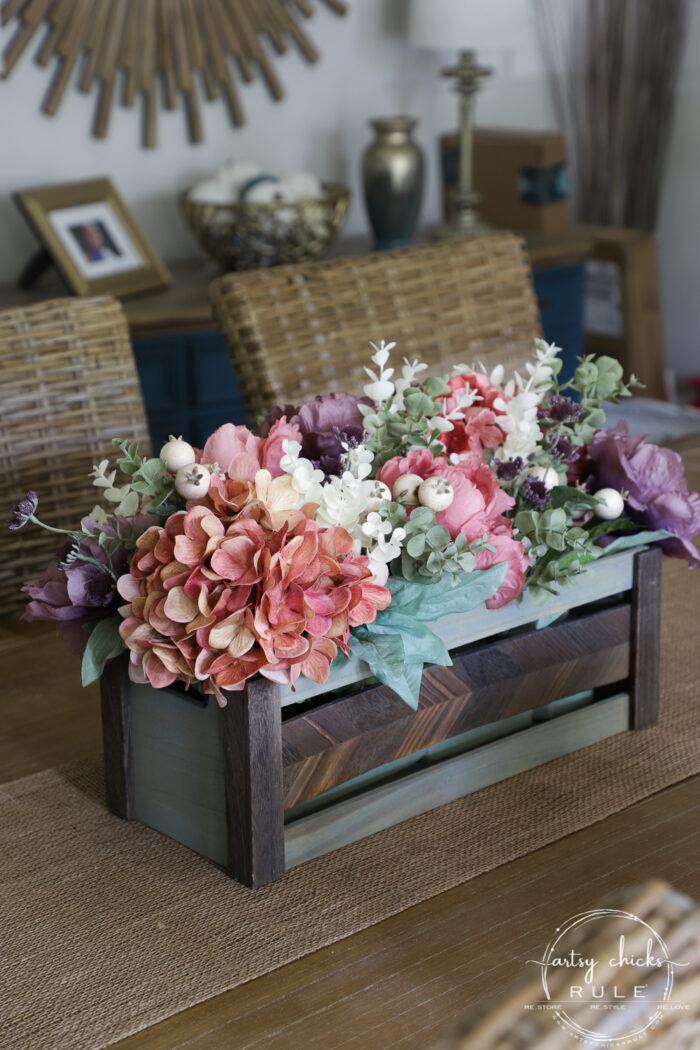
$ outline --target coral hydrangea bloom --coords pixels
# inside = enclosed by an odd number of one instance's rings
[[[121,628],[122,639],[131,651],[131,679],[162,687],[179,679],[186,682],[201,681],[206,692],[214,693],[221,704],[226,701],[221,691],[242,688],[247,678],[258,672],[281,683],[294,683],[301,673],[317,682],[324,682],[339,648],[348,655],[349,627],[369,622],[390,602],[390,592],[372,581],[368,557],[354,555],[352,537],[342,528],[323,529],[309,516],[311,509],[285,511],[283,524],[274,521],[266,504],[256,495],[232,521],[222,520],[214,507],[198,505],[170,517],[164,527],[150,528],[140,537],[128,574],[118,580],[119,593],[129,602]],[[275,483],[267,471],[259,471],[255,484],[260,491],[268,491]]]

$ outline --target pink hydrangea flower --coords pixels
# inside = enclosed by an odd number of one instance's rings
[[[198,505],[170,517],[164,527],[151,528],[141,536],[129,570],[118,582],[119,593],[128,601],[120,633],[131,653],[130,677],[160,688],[181,679],[188,684],[199,681],[224,704],[223,690],[242,689],[247,678],[258,672],[276,681],[294,684],[300,674],[324,683],[339,648],[348,655],[349,627],[369,622],[390,603],[390,591],[372,582],[368,557],[353,555],[353,538],[342,528],[323,529],[302,510],[288,510],[281,526],[275,524],[266,505],[258,498],[247,503],[243,511],[227,524],[211,506]],[[268,474],[259,480],[263,489],[270,484]]]

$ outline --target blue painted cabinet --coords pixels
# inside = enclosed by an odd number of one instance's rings
[[[179,335],[171,335],[135,339],[134,352],[143,392],[153,449],[157,451],[170,434],[181,435],[200,448],[212,432],[225,422],[247,423],[243,402],[223,338],[218,332],[205,331]]]
[[[214,429],[226,422],[247,423],[245,409],[223,337],[216,330],[135,339],[134,352],[143,390],[153,448],[157,451],[170,434],[181,435],[200,448]],[[567,379],[573,374],[579,356],[583,355],[584,265],[577,264],[536,270],[533,275],[545,339],[563,348],[562,378]]]
[[[533,270],[534,285],[541,317],[544,338],[562,348],[562,359],[563,365],[560,378],[565,381],[571,378],[578,362],[578,358],[584,354],[584,312],[585,268],[583,263]]]

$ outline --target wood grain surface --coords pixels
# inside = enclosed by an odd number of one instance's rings
[[[191,1009],[118,1044],[120,1050],[366,1050],[428,1050],[437,1039],[471,1009],[486,1002],[501,1001],[512,982],[522,978],[528,959],[540,956],[558,924],[577,913],[600,905],[611,894],[652,877],[664,878],[680,891],[700,898],[700,777],[669,789],[591,827],[461,885],[337,944]]]
[[[488,644],[455,656],[452,667],[428,667],[424,672],[418,711],[412,712],[394,691],[380,685],[287,719],[283,724],[284,804],[288,809],[374,768],[476,727],[532,709],[577,692],[618,682],[627,677],[629,670],[630,605],[623,604],[567,622]]]
[[[660,659],[659,637],[661,616],[662,578],[662,552],[660,548],[652,548],[636,554],[634,566],[634,589],[632,599],[632,634],[631,671],[632,687],[631,728],[640,729],[653,724],[658,719]]]
[[[110,811],[125,820],[134,819],[133,748],[131,726],[131,715],[127,675],[128,655],[124,654],[106,666],[100,681],[103,746],[107,805]]]
[[[223,731],[224,771],[229,874],[247,886],[255,888],[281,877],[285,871],[282,797],[281,718],[279,704],[274,702],[274,686],[266,679],[261,678],[250,682],[241,693],[228,693],[228,704],[221,710]]]

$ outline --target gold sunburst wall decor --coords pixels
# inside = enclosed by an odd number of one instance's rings
[[[268,47],[281,56],[291,40],[310,63],[320,56],[299,23],[313,13],[313,0],[5,0],[0,9],[1,24],[18,23],[3,55],[3,76],[8,78],[35,35],[46,30],[35,59],[40,66],[55,65],[55,72],[42,105],[44,113],[55,115],[78,65],[78,89],[84,93],[99,88],[92,134],[101,139],[107,134],[113,104],[142,108],[144,146],[156,146],[157,111],[161,95],[166,109],[174,110],[182,102],[191,141],[202,141],[200,90],[208,101],[223,99],[235,127],[245,122],[236,86],[236,73],[246,83],[261,75],[275,101],[285,95],[268,53]],[[346,4],[338,0],[321,0],[339,15],[346,13]]]

